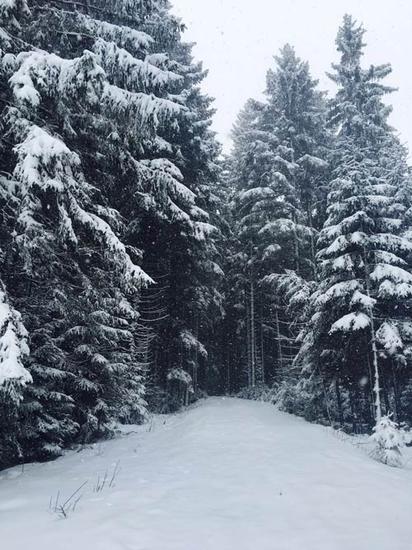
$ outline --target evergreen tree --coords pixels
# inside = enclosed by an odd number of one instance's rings
[[[4,285],[0,282],[0,414],[0,428],[1,432],[0,445],[0,468],[7,465],[15,456],[20,454],[18,442],[18,426],[17,421],[22,398],[22,393],[25,385],[32,382],[32,377],[23,364],[29,352],[27,342],[27,332],[22,323],[20,314],[10,305],[4,289]]]
[[[290,46],[284,46],[276,60],[276,69],[268,71],[266,92],[267,100],[263,103],[249,101],[234,128],[234,150],[232,156],[232,171],[236,176],[236,206],[235,221],[240,239],[246,299],[249,373],[248,384],[252,386],[259,380],[263,382],[280,381],[295,354],[294,333],[287,311],[287,305],[279,287],[280,282],[293,284],[295,274],[305,280],[314,278],[314,239],[323,208],[322,178],[328,165],[322,158],[326,144],[325,119],[325,108],[322,94],[316,90],[316,81],[312,80],[307,63],[301,61]]]
[[[153,275],[163,296],[164,308],[159,311],[159,322],[155,323],[156,336],[151,347],[154,366],[153,378],[158,387],[169,390],[165,400],[171,399],[171,408],[179,406],[185,400],[184,393],[180,392],[181,381],[189,375],[194,394],[213,383],[217,352],[215,343],[214,330],[222,314],[222,299],[218,287],[223,274],[219,264],[219,254],[217,243],[220,223],[218,213],[219,199],[216,194],[219,174],[218,158],[220,151],[213,132],[210,128],[212,114],[211,99],[201,93],[199,86],[206,74],[201,65],[193,62],[191,54],[191,46],[180,42],[180,35],[170,46],[179,73],[182,77],[182,91],[180,100],[185,109],[185,115],[179,121],[179,126],[165,139],[174,144],[169,153],[169,158],[179,170],[182,183],[186,186],[186,201],[181,211],[175,209],[167,216],[158,217],[159,211],[150,212],[139,222],[137,238],[143,240],[145,253],[143,266]],[[181,373],[175,379],[170,373]],[[159,400],[156,388],[153,398]],[[162,407],[169,407],[166,401]]]
[[[70,5],[39,1],[2,3],[1,64],[1,96],[4,107],[0,117],[4,135],[0,152],[1,168],[5,175],[1,185],[9,194],[2,204],[7,223],[3,228],[7,253],[1,255],[1,275],[13,302],[20,311],[30,336],[31,352],[26,364],[34,383],[27,386],[19,411],[21,456],[46,458],[61,453],[61,448],[75,440],[86,441],[109,432],[112,420],[137,421],[146,415],[145,384],[155,334],[152,313],[145,300],[158,290],[148,291],[158,274],[157,266],[150,264],[150,259],[181,258],[168,275],[172,286],[180,285],[182,269],[188,270],[180,291],[168,294],[184,309],[178,310],[162,302],[160,310],[183,318],[173,336],[166,340],[166,356],[175,354],[173,341],[179,339],[188,356],[183,366],[187,371],[193,356],[206,359],[205,349],[195,335],[196,317],[190,307],[197,292],[204,320],[213,298],[218,303],[211,279],[220,273],[212,258],[216,253],[210,235],[214,230],[205,207],[211,205],[209,179],[216,180],[218,147],[210,130],[210,103],[196,88],[204,73],[190,60],[190,48],[180,43],[182,24],[171,13],[166,1],[99,2]],[[141,268],[144,253],[146,265],[153,278]],[[165,237],[163,250],[156,240]],[[168,368],[181,366],[176,359]]]
[[[383,396],[386,409],[392,408],[391,399],[394,389],[390,381],[393,373],[407,365],[410,352],[409,334],[410,329],[409,314],[412,276],[409,271],[408,258],[412,242],[404,235],[406,204],[399,199],[409,184],[405,153],[388,124],[390,109],[383,101],[384,96],[392,90],[380,81],[390,73],[390,65],[385,65],[363,69],[361,63],[364,29],[346,15],[337,37],[337,46],[342,58],[331,77],[338,86],[338,91],[331,103],[330,120],[336,129],[337,136],[332,156],[333,173],[328,200],[328,217],[318,239],[319,286],[312,298],[312,327],[306,335],[301,352],[301,362],[312,389],[313,398],[324,391],[334,396],[336,418],[342,422],[349,416],[353,422],[371,422],[374,417],[380,420]],[[370,409],[374,400],[375,412]],[[327,409],[327,397],[323,401]]]

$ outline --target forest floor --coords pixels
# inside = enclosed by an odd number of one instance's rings
[[[79,452],[71,451],[54,462],[27,465],[0,472],[0,546],[6,550],[319,550],[411,550],[412,543],[412,453],[407,454],[404,468],[396,469],[374,462],[365,451],[366,447],[341,440],[328,429],[279,412],[269,404],[226,398],[210,398],[177,415],[155,417],[152,422],[140,427],[128,426],[120,438],[84,448]],[[79,490],[68,503],[64,503],[78,487]]]

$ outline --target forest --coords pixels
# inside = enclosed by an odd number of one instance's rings
[[[233,126],[231,154],[224,154],[212,126],[214,105],[201,86],[207,72],[192,54],[192,45],[184,40],[185,23],[173,14],[169,0],[0,0],[0,468],[58,457],[67,448],[112,437],[118,424],[144,423],[150,413],[172,413],[207,395],[232,395],[275,403],[280,410],[351,433],[397,438],[398,426],[412,425],[412,177],[407,148],[390,122],[392,87],[385,83],[392,66],[364,64],[365,28],[348,14],[335,34],[339,59],[327,73],[337,91],[328,94],[321,90],[304,55],[287,44],[275,56],[261,85],[265,98],[249,98]],[[387,448],[395,461],[398,450],[394,442]]]

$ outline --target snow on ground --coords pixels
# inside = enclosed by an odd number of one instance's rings
[[[153,424],[131,429],[136,431],[119,439],[88,447],[80,452],[71,452],[51,463],[27,465],[23,471],[18,467],[0,473],[0,546],[6,550],[324,550],[410,550],[412,546],[412,469],[410,463],[403,469],[394,469],[374,462],[360,449],[333,436],[327,429],[279,412],[270,404],[223,398],[211,398],[178,415],[155,418]],[[48,508],[52,499],[52,509],[58,492],[61,503],[86,481],[75,509],[65,520]],[[96,490],[107,470],[108,474],[103,490]],[[109,487],[117,463],[118,469],[113,485]]]

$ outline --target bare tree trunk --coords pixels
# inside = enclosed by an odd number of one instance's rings
[[[295,226],[295,228],[293,232],[294,239],[295,259],[295,269],[297,274],[299,275],[300,271],[300,258],[299,243],[297,231]],[[293,216],[293,221],[296,227],[297,222],[295,218],[295,216]]]
[[[193,388],[196,395],[198,384],[198,371],[199,367],[198,360],[198,348],[196,345],[195,354],[195,359],[193,369]],[[199,338],[199,315],[200,314],[196,313],[196,327],[195,334],[197,341]]]
[[[261,321],[260,325],[261,331],[261,358],[262,378],[262,383],[264,384],[266,383],[265,376],[265,371],[264,350],[264,332],[263,313],[261,309]]]
[[[374,374],[375,378],[374,386],[375,400],[375,409],[376,423],[380,422],[382,415],[381,401],[380,394],[381,390],[380,383],[378,363],[378,355],[377,350],[375,329],[374,320],[373,314],[371,309],[371,341],[373,357]]]
[[[251,310],[250,315],[251,329],[250,327],[251,335],[251,385],[253,388],[256,384],[256,358],[255,325],[255,291],[253,275],[253,267],[252,265],[251,270],[250,288],[251,294],[250,304]]]
[[[369,406],[369,422],[373,424],[374,416],[375,416],[374,411],[374,400],[373,381],[374,377],[372,371],[369,353],[367,355],[368,374],[369,378],[369,382],[367,386],[368,388],[369,400],[368,398]],[[366,341],[367,346],[368,345],[368,341],[367,337],[365,337]]]
[[[335,381],[336,392],[339,418],[339,423],[342,428],[344,423],[343,414],[342,399],[341,394],[339,380],[338,376]]]
[[[350,388],[349,390],[349,397],[351,410],[352,422],[352,429],[353,433],[356,433],[356,415],[354,401],[353,394]]]
[[[385,384],[384,384],[381,389],[383,401],[385,405],[386,411],[390,411],[391,409],[388,392],[388,390]]]
[[[278,359],[279,381],[282,381],[279,379],[281,379],[283,372],[283,360],[282,347],[281,340],[280,327],[278,310],[277,305],[275,311],[276,333],[277,346],[278,354]]]
[[[378,360],[378,356],[376,339],[375,322],[372,306],[369,306],[371,340],[373,366],[374,370],[374,388],[373,388],[375,396],[375,417],[376,423],[380,422],[382,415],[381,398],[380,393],[381,391],[380,382]],[[366,279],[366,289],[368,298],[371,298],[369,267],[367,259],[366,250],[364,253],[364,259]]]
[[[247,367],[248,383],[248,387],[251,387],[251,352],[250,319],[250,295],[249,298],[246,294],[246,334],[247,356]]]
[[[227,356],[226,361],[226,393],[229,394],[230,394],[231,389],[231,385],[230,360],[229,356]]]
[[[308,206],[308,216],[309,226],[311,230],[310,239],[311,261],[312,265],[312,269],[313,279],[317,281],[316,259],[316,249],[315,244],[314,233],[312,213],[312,206],[311,201]]]
[[[398,383],[395,369],[394,362],[395,361],[391,360],[392,375],[394,392],[395,414],[396,418],[395,418],[398,423],[402,421],[402,417],[401,404],[400,400]]]

